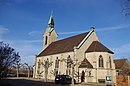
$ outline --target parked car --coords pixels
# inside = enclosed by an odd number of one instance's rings
[[[7,73],[7,77],[16,77],[16,74],[14,73]]]
[[[71,84],[72,82],[72,77],[68,75],[57,75],[55,78],[55,83],[58,84]],[[76,83],[76,80],[74,78],[74,83]]]

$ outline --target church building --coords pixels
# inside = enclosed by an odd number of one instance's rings
[[[68,75],[72,76],[72,64],[74,64],[74,79],[75,77],[76,81],[81,82],[81,77],[83,74],[84,72],[84,82],[98,82],[105,81],[106,77],[107,76],[111,76],[113,82],[115,83],[116,81],[116,76],[115,65],[113,61],[113,58],[114,52],[109,49],[101,43],[96,34],[95,29],[94,27],[91,27],[89,32],[85,32],[74,36],[59,40],[57,40],[58,36],[58,35],[56,32],[54,25],[54,20],[52,15],[51,14],[48,24],[48,26],[45,31],[43,35],[43,47],[42,51],[38,54],[36,55],[35,62],[34,74],[34,78],[38,78],[45,79],[45,78],[49,79],[54,80],[56,75],[62,75],[60,74]]]

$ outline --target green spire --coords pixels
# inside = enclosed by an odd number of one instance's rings
[[[54,28],[54,20],[52,14],[53,16],[53,11],[52,9],[51,14],[48,24],[49,27]]]

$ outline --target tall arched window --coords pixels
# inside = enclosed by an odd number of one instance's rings
[[[59,61],[58,56],[55,61],[55,68],[59,68]]]
[[[103,58],[101,54],[99,57],[99,67],[103,67]]]
[[[67,75],[71,75],[71,70],[72,60],[70,56],[70,54],[67,58],[67,68],[66,73]]]
[[[45,40],[45,45],[47,45],[48,37],[46,35]]]
[[[37,71],[38,77],[40,73],[40,69],[41,63],[40,58],[38,62],[38,67]]]
[[[55,62],[55,66],[54,73],[55,71],[55,76],[58,75],[59,62],[59,60],[57,56]]]
[[[38,65],[38,69],[40,69],[41,62],[39,58]]]
[[[112,66],[111,63],[112,65],[111,61],[111,57],[109,57],[109,60],[110,68],[112,68]]]
[[[70,54],[67,58],[67,68],[71,68],[72,60],[70,56]]]

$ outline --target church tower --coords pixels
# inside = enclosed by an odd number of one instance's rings
[[[55,30],[54,25],[54,20],[52,14],[52,12],[49,20],[48,25],[48,26],[45,31],[43,35],[44,40],[43,41],[43,49],[44,49],[51,44],[51,43],[56,41],[58,37],[58,36]]]

